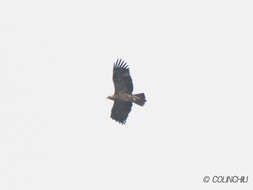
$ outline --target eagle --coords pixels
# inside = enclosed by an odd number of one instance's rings
[[[129,68],[126,62],[125,62],[121,59],[117,59],[113,66],[113,80],[114,86],[115,92],[114,90],[114,95],[106,97],[109,99],[114,101],[114,103],[111,112],[111,118],[116,121],[122,124],[125,124],[129,113],[131,110],[132,104],[135,103],[138,105],[142,106],[146,103],[145,95],[144,93],[134,94],[132,94],[133,89],[133,85],[129,70]]]

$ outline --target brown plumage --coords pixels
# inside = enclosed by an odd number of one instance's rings
[[[113,96],[106,97],[114,101],[113,109],[112,107],[111,114],[111,118],[118,122],[122,124],[125,124],[127,118],[130,111],[131,111],[132,103],[133,102],[141,106],[143,106],[146,102],[144,93],[136,94],[132,94],[133,88],[132,80],[130,75],[128,66],[122,59],[118,59],[114,64],[113,69],[113,80],[115,91]]]

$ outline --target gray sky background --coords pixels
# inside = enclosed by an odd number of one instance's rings
[[[4,1],[0,2],[0,190],[90,189],[128,190],[133,189],[184,189],[188,188],[201,189],[252,189],[253,166],[252,159],[253,92],[252,87],[253,77],[252,73],[253,29],[252,22],[253,14],[251,1],[181,1],[95,1],[67,1],[47,0],[39,2],[35,1]],[[134,85],[134,92],[145,92],[147,100],[145,107],[133,106],[125,127],[110,119],[110,113],[113,102],[105,98],[114,92],[112,80],[112,63],[118,58],[122,58],[128,62]],[[242,175],[249,176],[249,182],[245,184],[205,184],[201,181],[205,175]]]

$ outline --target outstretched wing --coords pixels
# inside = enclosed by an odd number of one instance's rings
[[[120,59],[118,59],[115,64],[114,62],[113,73],[113,80],[115,89],[115,93],[126,93],[131,94],[133,90],[133,86],[131,77],[129,71],[129,69],[126,63]]]
[[[111,118],[115,120],[116,121],[117,121],[122,124],[125,124],[127,118],[129,113],[131,110],[132,104],[131,102],[127,102],[118,100],[115,100],[114,103],[113,107],[111,111]]]

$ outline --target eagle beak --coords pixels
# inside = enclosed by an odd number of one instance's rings
[[[108,96],[107,99],[113,100],[112,96]]]

